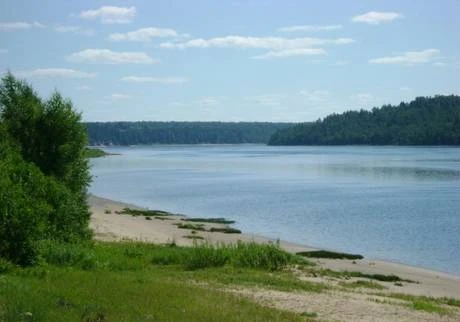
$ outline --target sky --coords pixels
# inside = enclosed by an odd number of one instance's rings
[[[409,101],[418,96],[431,96],[439,94],[460,94],[460,0],[429,0],[326,0],[318,1],[296,0],[167,0],[1,0],[0,5],[0,75],[8,71],[30,83],[42,97],[48,97],[55,89],[70,99],[85,121],[249,121],[294,122],[314,121],[329,114]]]

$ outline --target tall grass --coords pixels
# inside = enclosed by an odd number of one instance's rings
[[[226,265],[241,268],[248,268],[263,269],[272,271],[281,269],[290,264],[295,264],[303,261],[298,257],[282,250],[275,244],[257,244],[253,242],[249,243],[238,242],[237,244],[224,245],[198,244],[190,248],[186,249],[178,247],[174,248],[166,248],[161,251],[156,251],[152,258],[152,263],[165,265],[178,264],[189,270],[201,269],[211,267],[220,267]]]

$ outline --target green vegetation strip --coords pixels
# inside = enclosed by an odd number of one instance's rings
[[[352,260],[361,259],[365,258],[361,255],[353,254],[342,253],[329,251],[322,250],[318,250],[320,251],[307,251],[299,252],[296,254],[302,256],[306,257],[317,258],[338,259],[347,259]]]
[[[196,222],[208,223],[227,224],[234,224],[235,222],[234,220],[230,220],[223,218],[187,218],[182,220],[185,220],[183,221]]]
[[[220,232],[228,234],[241,234],[241,230],[233,228],[227,227],[221,228],[213,227],[208,231],[213,232]]]
[[[331,276],[339,278],[349,278],[353,277],[360,278],[365,278],[385,282],[396,282],[419,283],[419,282],[407,279],[403,279],[396,275],[372,274],[368,274],[356,271],[334,271],[329,269],[325,269],[317,272],[318,273],[325,276]]]
[[[296,256],[283,251],[276,245],[239,244],[232,246],[215,246],[205,245],[190,247],[163,246],[137,243],[93,243],[63,244],[49,241],[40,243],[40,264],[24,269],[5,260],[0,260],[0,321],[148,321],[253,321],[255,317],[260,321],[306,321],[297,314],[264,307],[243,297],[230,294],[219,290],[224,285],[256,286],[284,290],[296,289],[315,292],[319,292],[326,288],[323,284],[300,281],[282,269],[304,260]]]
[[[174,214],[168,212],[157,210],[136,209],[130,208],[124,208],[120,211],[116,212],[118,214],[123,214],[135,216],[152,216],[156,217],[161,216],[170,216]]]

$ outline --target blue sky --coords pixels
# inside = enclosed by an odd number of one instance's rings
[[[0,4],[0,74],[8,70],[30,82],[42,96],[48,96],[55,88],[71,99],[86,121],[145,120],[172,121],[312,121],[334,112],[338,113],[351,109],[370,108],[384,104],[395,104],[421,96],[440,94],[460,94],[460,0],[421,1],[365,0],[360,1],[250,0],[205,1],[89,0],[3,0]]]

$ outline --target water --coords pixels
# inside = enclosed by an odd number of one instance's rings
[[[122,154],[92,161],[93,182],[89,192],[93,194],[146,207],[202,217],[225,217],[237,220],[236,227],[248,232],[311,246],[362,254],[368,258],[389,260],[453,273],[460,274],[460,149],[445,147],[271,147],[260,145],[224,145],[112,147],[106,151]]]

